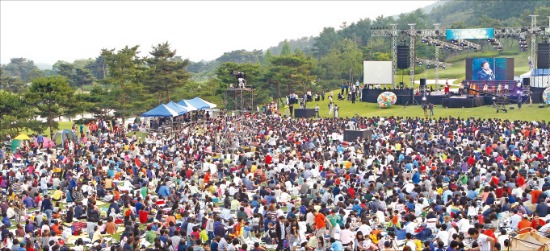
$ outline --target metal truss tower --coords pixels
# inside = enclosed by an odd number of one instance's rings
[[[227,88],[224,93],[224,105],[226,110],[247,111],[254,111],[254,89],[250,88]]]
[[[436,89],[439,89],[439,65],[435,65],[435,77],[434,75],[435,81]],[[439,62],[440,50],[440,46],[435,46],[435,50],[434,55],[436,63],[437,62]],[[439,31],[440,25],[440,23],[436,23],[435,25],[434,23],[435,29],[437,31]],[[437,32],[436,31],[436,35],[438,33],[440,34],[440,32]]]
[[[398,35],[397,24],[390,24],[391,26],[391,33],[392,53],[392,84],[395,89],[396,84],[395,80],[395,76],[397,73],[397,41]]]
[[[536,42],[537,38],[538,28],[536,25],[536,17],[539,15],[530,15],[531,19],[531,27],[529,31],[530,35],[531,33],[531,39],[530,37],[531,43],[531,51],[530,55],[532,62],[533,66],[536,67],[537,65],[537,59],[536,54],[537,44]]]
[[[416,37],[415,23],[410,23],[412,24],[408,24],[410,28],[409,30],[410,42],[409,46],[410,46],[409,50],[410,56],[409,54],[410,64],[409,68],[410,80],[410,88],[414,90],[414,85],[415,75],[414,77],[415,71],[415,63],[416,55],[415,51]]]

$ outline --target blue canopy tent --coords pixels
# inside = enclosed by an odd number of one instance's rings
[[[209,109],[209,105],[202,101],[202,100],[195,98],[190,100],[185,100],[185,101],[193,106],[199,110]]]
[[[176,103],[183,106],[189,111],[194,111],[199,109],[197,108],[191,104],[188,100],[182,100]]]
[[[214,104],[206,101],[200,98],[200,97],[196,97],[190,100],[186,100],[198,109],[201,110],[207,109],[211,109],[216,107],[218,106]]]
[[[185,107],[172,101],[171,101],[165,105],[167,106],[167,107],[173,110],[179,114],[177,115],[182,115],[189,112],[189,110]]]
[[[178,112],[175,111],[171,108],[166,105],[162,104],[146,112],[141,115],[143,117],[162,117],[166,118],[167,117],[172,118],[172,131],[173,129],[173,118],[179,115]]]
[[[143,117],[174,117],[179,115],[178,112],[175,111],[167,106],[167,105],[162,104],[146,112],[141,115]]]

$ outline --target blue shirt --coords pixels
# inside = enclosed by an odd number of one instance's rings
[[[166,197],[170,195],[170,191],[168,187],[164,185],[159,188],[158,195]]]
[[[34,206],[34,202],[32,198],[28,196],[24,199],[23,198],[23,202],[27,208],[35,207]]]
[[[332,251],[343,251],[343,244],[338,240],[336,241],[335,242],[331,244],[331,247]]]

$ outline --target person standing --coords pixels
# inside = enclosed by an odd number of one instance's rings
[[[284,216],[279,216],[278,220],[276,223],[276,231],[275,229],[276,235],[277,246],[276,249],[277,251],[285,249],[284,248],[284,240],[286,239],[285,224],[285,220]]]
[[[430,116],[434,116],[434,105],[431,103],[429,103],[428,106],[430,112]]]
[[[478,247],[469,249],[469,251],[493,251],[494,249],[495,240],[484,234],[480,234],[478,230],[475,228],[469,228],[468,233],[472,239],[477,241]]]
[[[428,109],[428,104],[424,102],[422,105],[423,113],[424,111],[424,116],[427,117],[428,115],[427,111]]]
[[[315,221],[314,229],[316,230],[316,234],[314,234],[318,237],[324,237],[325,234],[327,229],[327,223],[329,224],[332,229],[332,226],[329,220],[323,214],[316,210],[315,210],[313,214],[314,214],[314,223]]]
[[[338,118],[339,110],[339,108],[336,103],[333,108],[334,110],[334,118]]]
[[[38,148],[41,149],[43,148],[44,138],[41,132],[37,137]]]
[[[318,118],[320,117],[319,112],[320,108],[318,104],[315,106],[315,117]]]

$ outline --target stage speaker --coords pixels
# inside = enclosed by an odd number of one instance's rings
[[[426,79],[425,78],[421,78],[420,81],[420,87],[422,87],[426,86]]]
[[[349,141],[347,142],[355,141],[358,137],[362,140],[364,139],[368,141],[369,143],[372,139],[373,130],[345,130],[344,133],[344,141]]]
[[[537,63],[537,68],[540,69],[549,69],[550,67],[550,43],[540,43],[538,44]]]
[[[405,45],[398,45],[397,48],[397,65],[398,69],[406,69],[410,67],[409,47]]]
[[[309,108],[307,109],[294,109],[294,117],[297,118],[313,118],[315,115],[315,109]]]
[[[530,78],[523,78],[522,83],[523,86],[530,86]]]

